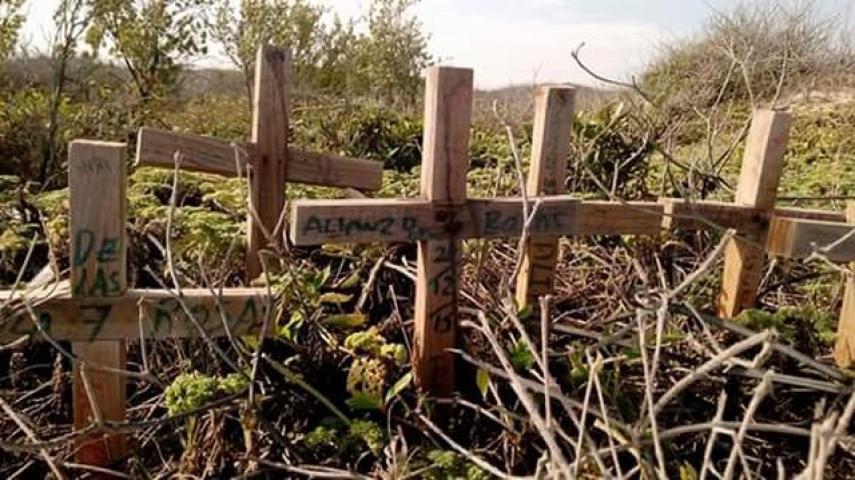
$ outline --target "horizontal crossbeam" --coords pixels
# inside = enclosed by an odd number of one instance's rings
[[[770,255],[780,256],[788,258],[804,258],[809,256],[815,251],[826,256],[832,262],[846,262],[855,261],[855,225],[842,223],[777,217],[772,219],[767,242],[767,249]]]
[[[186,311],[190,312],[207,335],[224,336],[226,325],[233,335],[259,334],[266,316],[268,292],[264,289],[241,288],[224,290],[215,294],[206,289],[183,289],[180,299],[172,292],[164,290],[130,289],[121,297],[98,298],[73,298],[66,293],[45,287],[34,292],[26,292],[26,301],[32,306],[41,327],[36,325],[25,305],[21,292],[0,291],[0,303],[10,300],[8,309],[0,317],[0,340],[9,342],[26,335],[33,335],[35,339],[41,338],[41,328],[53,339],[83,342],[128,339],[158,339],[201,336],[199,329],[187,316]],[[272,328],[276,323],[272,318],[268,325]]]
[[[845,222],[845,216],[843,212],[782,207],[776,208],[772,211],[764,210],[748,206],[743,206],[732,203],[713,201],[691,201],[684,199],[664,198],[659,201],[664,205],[663,228],[668,229],[678,228],[691,230],[708,229],[714,225],[726,228],[733,228],[739,231],[747,231],[774,217],[783,217],[797,219],[805,219],[832,222]]]
[[[435,203],[422,199],[308,200],[297,200],[293,206],[290,237],[296,245],[311,245],[329,242],[407,242],[445,238],[453,235],[459,239],[518,237],[522,230],[522,200],[518,198],[474,199],[455,206]],[[663,199],[659,202],[638,202],[582,201],[569,196],[550,196],[530,199],[531,206],[540,201],[537,218],[532,223],[529,234],[562,236],[605,235],[656,235],[666,230],[678,228],[704,230],[717,226],[746,231],[773,219],[799,220],[829,224],[832,231],[841,226],[845,218],[841,212],[792,208],[777,208],[770,215],[754,208],[713,201],[690,202],[680,199]]]
[[[371,199],[350,201],[332,200],[299,200],[294,203],[290,236],[295,245],[313,245],[328,242],[410,242],[453,237],[457,239],[519,237],[524,226],[523,203],[520,198],[499,198],[487,200],[472,199],[458,205],[447,205],[423,199]],[[530,233],[541,235],[559,235],[576,228],[573,223],[578,216],[574,213],[580,201],[564,195],[563,197],[545,197],[537,208],[536,215],[530,223]],[[537,199],[530,198],[530,205],[533,209]]]
[[[652,202],[635,201],[622,203],[616,202],[593,200],[585,200],[579,205],[578,210],[579,219],[575,231],[564,233],[566,235],[656,235],[662,232],[662,205]]]
[[[252,164],[257,154],[255,144],[240,142],[230,142],[212,137],[183,133],[179,133],[151,128],[141,128],[138,139],[136,163],[143,166],[174,168],[174,152],[180,151],[182,158],[181,169],[228,176],[246,175],[247,162]],[[363,190],[375,190],[380,188],[382,180],[382,162],[351,158],[332,154],[311,152],[290,146],[286,175],[289,182],[338,187],[348,187]],[[246,155],[236,155],[235,146],[239,147]]]

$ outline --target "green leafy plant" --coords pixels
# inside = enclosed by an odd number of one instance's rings
[[[188,56],[207,52],[207,33],[205,15],[208,2],[201,0],[150,1],[146,0],[88,0],[91,18],[90,26],[86,34],[86,41],[94,49],[107,48],[110,54],[122,60],[125,65],[140,99],[145,104],[168,93],[177,84],[181,61]]]
[[[24,21],[24,16],[20,12],[25,0],[0,0],[0,60],[3,60],[9,56],[17,41],[19,31]]]
[[[426,456],[431,466],[424,472],[424,478],[429,480],[452,479],[481,480],[487,480],[492,478],[489,474],[478,467],[470,463],[461,455],[455,452],[446,450],[435,449],[429,451]]]
[[[224,396],[236,394],[247,388],[248,380],[245,375],[236,373],[223,377],[215,377],[196,372],[192,373],[179,375],[167,388],[164,395],[164,401],[168,411],[171,416],[187,413],[196,410],[213,401]]]
[[[383,430],[377,423],[367,420],[353,420],[346,424],[335,418],[326,418],[316,427],[302,438],[302,443],[313,450],[322,447],[334,448],[342,454],[347,454],[353,451],[359,451],[362,446],[366,447],[375,455],[379,455],[382,451],[386,444],[386,436]]]
[[[509,352],[509,359],[514,367],[521,370],[528,370],[532,368],[535,361],[534,354],[528,344],[524,341],[520,340],[513,344]]]

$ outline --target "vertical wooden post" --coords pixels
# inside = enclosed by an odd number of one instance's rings
[[[532,154],[531,164],[527,180],[526,191],[528,196],[545,195],[554,195],[562,193],[570,144],[570,137],[572,128],[575,90],[567,85],[557,87],[539,87],[536,93]],[[532,237],[528,241],[523,254],[523,261],[517,281],[516,295],[518,306],[530,305],[536,309],[539,297],[552,292],[554,271],[558,253],[558,238]]]
[[[414,370],[419,386],[435,395],[448,395],[454,389],[454,358],[446,349],[455,346],[458,305],[458,288],[460,240],[454,236],[455,223],[454,206],[466,202],[466,176],[468,168],[469,133],[473,93],[473,70],[444,67],[433,67],[427,70],[426,81],[423,153],[421,179],[421,196],[437,204],[436,213],[447,227],[449,239],[418,242],[414,346]]]
[[[71,283],[73,297],[106,297],[121,296],[127,288],[126,273],[126,169],[123,144],[77,140],[70,143],[69,154],[70,224],[71,238]],[[99,410],[105,420],[125,421],[125,377],[89,368],[86,373]],[[76,458],[79,463],[101,466],[109,465],[126,454],[125,438],[121,435],[98,435],[79,440]],[[81,360],[116,369],[126,369],[126,346],[124,341],[72,342],[72,350]],[[79,364],[75,366],[73,392],[74,428],[83,428],[91,422],[93,414],[80,374]],[[90,312],[94,321],[103,320],[109,312],[94,306]]]
[[[250,211],[248,222],[248,239],[246,265],[248,281],[259,276],[263,272],[258,255],[259,251],[268,244],[268,238],[262,233],[266,230],[277,245],[281,240],[283,227],[279,223],[285,203],[286,172],[288,157],[288,117],[289,113],[287,83],[290,76],[291,53],[288,49],[264,45],[257,50],[253,107],[252,142],[257,146],[257,156],[254,160],[251,175],[250,197],[252,208],[257,212],[257,220]]]
[[[843,304],[839,321],[838,329],[834,352],[835,361],[840,368],[851,368],[855,363],[855,261],[849,265],[851,272],[847,275],[844,293]],[[847,223],[855,224],[855,201],[851,201],[848,205],[846,213]]]
[[[789,113],[767,110],[756,110],[748,136],[735,199],[735,204],[768,211],[774,209],[792,117]],[[743,309],[752,307],[756,300],[757,290],[762,279],[765,256],[764,247],[768,230],[768,222],[759,222],[747,230],[738,232],[739,236],[733,239],[726,248],[722,287],[719,299],[719,314],[723,317],[734,317]]]

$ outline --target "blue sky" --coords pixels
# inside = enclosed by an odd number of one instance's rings
[[[430,50],[441,58],[444,64],[474,68],[476,83],[480,88],[493,88],[522,83],[571,81],[590,84],[595,83],[576,67],[569,53],[583,41],[586,45],[582,56],[595,70],[609,76],[625,78],[640,70],[655,54],[658,45],[689,35],[703,25],[704,20],[713,9],[727,10],[740,0],[422,0],[415,10],[430,35]],[[43,46],[51,28],[51,13],[58,0],[28,0],[29,17],[24,34],[25,41],[37,48]],[[852,21],[855,17],[855,0],[814,0],[826,11],[841,19]],[[315,0],[346,17],[359,15],[368,4],[367,0]],[[199,62],[208,65],[226,64],[214,55]]]

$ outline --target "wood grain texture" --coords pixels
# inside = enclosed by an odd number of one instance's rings
[[[710,230],[714,228],[708,221],[722,228],[732,228],[740,231],[749,230],[754,226],[768,221],[775,217],[799,218],[835,222],[845,222],[845,216],[843,212],[784,207],[767,210],[732,203],[713,201],[690,201],[685,199],[663,198],[659,201],[665,208],[662,225],[663,229]]]
[[[169,168],[174,166],[173,154],[179,150],[182,155],[181,169],[186,170],[228,176],[246,175],[247,164],[252,165],[257,157],[256,147],[252,143],[228,141],[206,136],[174,132],[147,127],[141,129],[138,136],[136,165]],[[286,176],[288,182],[372,190],[378,189],[382,182],[382,162],[358,159],[326,153],[309,152],[292,146],[289,150],[289,160]],[[239,147],[246,154],[236,155],[234,146]]]
[[[284,208],[288,157],[288,83],[290,75],[291,54],[288,49],[262,45],[257,52],[253,106],[252,142],[257,148],[251,172],[250,204],[256,215],[250,213],[248,217],[248,237],[246,261],[247,280],[254,279],[262,273],[262,266],[258,253],[270,243],[277,244],[281,242],[280,217]]]
[[[122,296],[126,289],[126,185],[125,144],[120,144],[77,140],[71,143],[69,149],[69,177],[71,252],[71,297],[78,299],[93,297],[100,298]],[[124,377],[111,373],[89,369],[87,374],[97,406],[105,420],[121,421],[125,419],[126,386]],[[128,452],[124,435],[96,435],[84,438],[77,441],[76,462],[107,467],[121,458]],[[119,369],[126,369],[126,347],[124,341],[99,341],[72,344],[72,350],[83,362]],[[75,362],[73,396],[74,428],[84,428],[92,422],[92,408],[80,377],[79,363]]]
[[[707,201],[693,201],[675,198],[663,198],[659,201],[664,205],[664,214],[662,220],[662,228],[666,230],[680,229],[691,230],[713,230],[717,226],[725,229],[730,228],[741,230],[755,223],[765,221],[763,211],[749,206],[742,206],[727,202]]]
[[[563,192],[570,146],[570,136],[572,129],[575,90],[571,87],[540,87],[536,93],[533,132],[532,158],[526,185],[527,195],[553,195]],[[516,297],[518,305],[537,305],[537,299],[541,296],[551,293],[553,286],[554,270],[559,254],[558,237],[542,237],[532,232],[532,238],[528,239],[522,253],[522,262],[516,285]]]
[[[823,210],[815,209],[808,209],[788,207],[776,207],[773,212],[772,217],[782,217],[800,219],[816,220],[842,223],[847,222],[846,212],[840,211]]]
[[[458,239],[481,238],[515,238],[521,235],[524,223],[523,204],[520,198],[470,199],[463,204],[451,206],[418,199],[308,200],[297,200],[292,206],[289,238],[296,245],[318,245],[329,242],[349,242],[358,243],[381,242],[408,242],[443,239],[452,236]],[[551,236],[570,234],[576,231],[577,209],[580,201],[569,196],[530,198],[531,204],[540,203],[530,229],[532,233]]]
[[[788,142],[792,116],[786,112],[767,110],[756,110],[753,115],[751,128],[747,137],[743,163],[735,197],[735,204],[766,210],[774,209],[781,172],[783,171],[784,155]]]
[[[461,239],[478,238],[518,238],[521,234],[522,202],[520,198],[500,198],[491,199],[470,199],[463,204],[451,206],[419,199],[309,200],[296,200],[292,206],[290,238],[297,245],[314,245],[329,242],[402,242],[437,239],[451,232]],[[620,203],[604,201],[578,200],[570,195],[530,198],[531,203],[540,202],[530,233],[546,236],[595,235],[656,235],[662,232],[664,204],[650,202],[634,202]]]
[[[578,208],[579,219],[577,223],[576,235],[659,235],[662,231],[663,205],[655,202],[628,202],[620,203],[605,201],[594,201],[586,200],[581,203]]]
[[[840,368],[852,368],[855,363],[855,262],[849,264],[849,271],[845,279],[844,294],[838,327],[834,350],[834,355],[835,361]],[[846,214],[848,223],[855,226],[855,201],[849,202]]]
[[[776,217],[771,221],[769,229],[766,248],[770,255],[792,258],[807,258],[816,251],[822,254],[830,261],[843,263],[855,260],[855,226],[843,223]]]
[[[423,155],[421,179],[421,196],[432,201],[455,203],[462,203],[466,198],[466,178],[468,169],[469,139],[473,93],[473,70],[448,67],[430,67],[426,73]]]
[[[20,308],[17,315],[10,315],[0,326],[0,341],[11,341],[25,335],[32,335],[35,340],[43,339],[42,331],[53,339],[85,343],[112,344],[103,340],[147,339],[145,340],[202,336],[197,327],[187,317],[185,307],[209,337],[224,336],[226,325],[233,335],[259,334],[266,314],[266,289],[225,289],[217,295],[206,289],[183,289],[180,300],[172,293],[164,290],[130,289],[121,297],[90,298],[76,298],[49,286],[30,292],[19,292],[14,298],[22,301],[24,296],[33,305],[40,324],[36,326],[27,312]],[[0,301],[10,298],[11,292],[0,292]],[[275,322],[270,322],[270,327],[275,326]]]
[[[447,349],[456,345],[458,313],[460,240],[453,235],[445,239],[418,242],[413,360],[416,382],[424,390],[437,396],[448,396],[454,389],[454,357]],[[469,164],[469,137],[473,92],[473,70],[444,67],[430,67],[426,73],[424,140],[421,179],[421,197],[427,200],[453,205],[465,203],[466,198],[466,176]]]
[[[327,153],[312,152],[292,147],[288,150],[290,155],[288,166],[287,177],[289,182],[336,187],[347,187],[362,190],[377,190],[382,186],[383,162],[341,156]]]
[[[247,166],[255,152],[255,145],[243,142],[231,142],[213,137],[168,131],[154,128],[144,127],[139,130],[135,163],[140,166],[150,166],[174,169],[174,153],[180,150],[182,157],[181,169],[184,170],[221,175],[230,177],[247,175]],[[236,155],[235,146],[247,153]]]
[[[756,110],[748,136],[735,199],[735,204],[765,211],[773,210],[777,196],[777,190],[783,167],[784,154],[789,135],[791,115],[785,112]],[[753,307],[762,276],[765,257],[764,247],[768,230],[768,222],[758,222],[738,232],[738,236],[731,240],[726,247],[725,262],[718,308],[720,316],[728,318],[736,316],[742,309]]]

